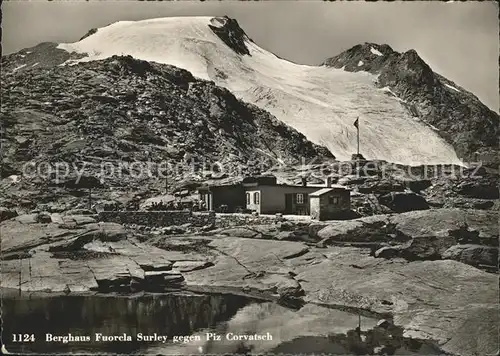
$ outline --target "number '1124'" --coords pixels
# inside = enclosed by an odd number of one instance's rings
[[[35,337],[34,334],[13,334],[13,342],[33,342],[35,341]]]

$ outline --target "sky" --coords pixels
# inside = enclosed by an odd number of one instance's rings
[[[474,1],[446,3],[433,1],[397,2],[374,2],[274,1],[245,2],[237,1],[178,1],[144,2],[120,0],[100,1],[27,1],[17,0],[2,3],[3,19],[3,55],[47,41],[56,42],[75,42],[91,28],[101,27],[120,20],[137,20],[149,18],[175,16],[220,16],[227,15],[238,20],[240,25],[257,44],[283,58],[302,64],[317,64],[357,44],[366,42],[385,43],[400,52],[413,49],[437,72],[475,94],[486,105],[497,112],[499,107],[499,43],[498,4],[491,2],[478,2]]]

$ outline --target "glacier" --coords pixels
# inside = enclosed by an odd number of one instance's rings
[[[130,55],[138,59],[176,66],[190,71],[194,76],[211,81],[230,90],[237,97],[267,110],[283,122],[301,132],[312,142],[325,146],[340,160],[349,160],[352,154],[356,152],[356,129],[353,124],[358,116],[360,121],[360,151],[368,159],[379,159],[407,165],[434,164],[463,164],[452,147],[431,128],[416,118],[406,109],[400,99],[376,86],[377,76],[363,71],[351,72],[324,66],[301,65],[283,59],[260,47],[245,35],[244,42],[250,54],[242,55],[230,48],[209,26],[219,28],[225,26],[226,17],[172,17],[135,21],[120,21],[99,29],[93,34],[75,43],[61,43],[57,48],[86,55],[82,59],[67,61],[67,65],[83,61],[91,61],[103,59],[116,55]]]

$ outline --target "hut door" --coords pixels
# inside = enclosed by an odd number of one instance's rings
[[[212,194],[210,193],[206,193],[208,194],[204,195],[205,205],[207,210],[213,210],[212,207]]]
[[[285,214],[292,214],[293,212],[293,194],[285,194]]]

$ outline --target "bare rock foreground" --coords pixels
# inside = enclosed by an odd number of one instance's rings
[[[442,351],[456,355],[477,355],[494,354],[498,349],[499,304],[498,275],[482,268],[485,263],[475,263],[473,259],[483,259],[488,264],[498,257],[498,233],[493,212],[451,209],[438,209],[393,215],[382,215],[341,222],[311,223],[305,228],[285,223],[256,227],[258,234],[237,237],[247,228],[216,230],[206,234],[162,235],[149,234],[114,223],[97,222],[90,216],[51,216],[50,222],[39,222],[41,217],[23,215],[3,221],[0,226],[2,235],[1,288],[31,292],[77,293],[136,292],[159,292],[182,289],[206,293],[228,293],[244,295],[281,304],[300,319],[305,308],[325,307],[338,310],[335,317],[352,319],[357,313],[373,319],[390,319],[404,330],[404,337],[435,341]],[[296,229],[299,233],[282,236],[284,230]],[[307,240],[304,236],[306,229],[309,233]]]

